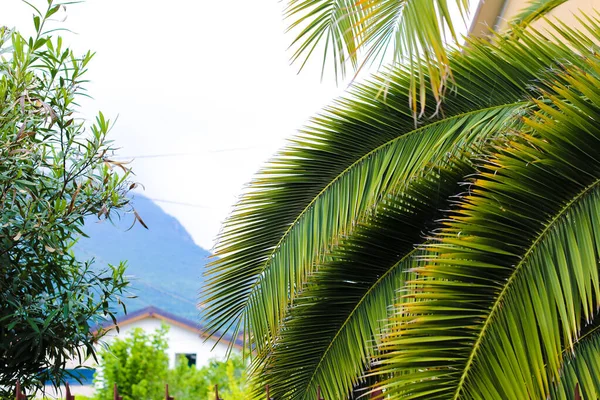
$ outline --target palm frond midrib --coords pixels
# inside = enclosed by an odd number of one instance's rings
[[[357,314],[367,302],[381,302],[382,295],[388,296],[382,306],[383,313],[393,301],[393,296],[380,288],[386,282],[406,269],[414,263],[413,255],[420,250],[415,248],[414,243],[422,240],[421,233],[436,226],[437,216],[450,196],[460,191],[458,183],[470,168],[468,163],[457,163],[451,168],[447,166],[427,175],[401,195],[380,204],[374,217],[356,230],[347,243],[343,242],[333,251],[331,264],[327,263],[312,275],[306,292],[301,292],[282,325],[281,337],[275,340],[276,346],[286,349],[283,353],[275,349],[272,357],[275,363],[269,367],[271,372],[289,352],[307,354],[302,359],[302,370],[294,378],[303,383],[291,387],[294,391],[293,398],[303,398],[317,387],[317,383],[331,391],[329,397],[338,397],[343,393],[333,391],[329,385],[314,379],[322,379],[322,364],[329,359],[329,352],[336,346],[338,352],[346,346],[342,338],[348,325],[356,322]],[[311,348],[295,348],[290,340],[290,331],[307,332],[307,326],[319,330],[319,335],[310,340]],[[327,299],[327,310],[334,306],[335,312],[326,312],[321,320],[314,320],[316,310],[311,303],[315,298]],[[370,276],[365,276],[366,271],[353,273],[348,268],[368,268]],[[286,366],[278,365],[282,372],[298,366],[295,362]],[[344,293],[343,299],[331,292],[339,287]],[[363,333],[375,340],[377,333],[368,331]],[[343,282],[352,290],[352,303]],[[286,399],[292,394],[277,391]],[[309,306],[311,311],[306,315],[305,306]],[[368,345],[364,353],[372,354]],[[296,323],[299,318],[303,318],[301,324]],[[300,334],[309,338],[311,334]],[[357,286],[364,288],[357,292]],[[379,296],[372,298],[371,294]],[[295,312],[296,306],[300,312]]]
[[[599,178],[586,187],[579,193],[570,200],[564,206],[543,228],[539,234],[534,239],[529,247],[523,255],[506,282],[497,297],[494,301],[489,312],[472,348],[470,355],[465,366],[453,397],[455,400],[459,399],[462,390],[467,379],[473,363],[477,355],[478,350],[485,336],[489,326],[505,297],[511,288],[514,281],[521,270],[526,264],[531,253],[534,252],[538,245],[553,227],[579,200],[598,187],[600,183],[600,178]]]
[[[306,212],[309,209],[318,201],[319,197],[331,187],[343,176],[357,165],[359,165],[374,154],[390,146],[397,141],[401,140],[405,140],[412,135],[416,135],[427,129],[442,123],[448,123],[449,121],[456,120],[472,115],[512,107],[526,106],[530,103],[528,99],[523,101],[503,104],[469,111],[439,120],[413,130],[386,142],[371,150],[367,153],[363,155],[346,168],[331,180],[329,180],[326,186],[315,196],[310,196],[310,201],[288,227],[277,244],[273,248],[273,252],[276,251],[289,233],[296,225]],[[268,257],[263,266],[262,270],[266,269],[269,259]]]

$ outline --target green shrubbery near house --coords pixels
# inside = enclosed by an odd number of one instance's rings
[[[214,399],[214,387],[218,384],[220,397],[230,400],[243,400],[247,399],[245,364],[240,356],[233,356],[224,362],[213,360],[205,367],[189,366],[186,360],[180,359],[175,369],[168,369],[167,343],[166,338],[168,327],[164,325],[153,334],[149,334],[140,329],[135,329],[126,338],[116,338],[110,346],[100,352],[100,364],[95,380],[96,384],[101,387],[97,392],[96,400],[112,400],[114,383],[118,386],[119,394],[125,400],[163,400],[165,395],[165,384],[169,383],[169,392],[176,400],[199,399]]]

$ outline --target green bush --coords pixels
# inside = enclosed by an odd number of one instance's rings
[[[230,400],[244,400],[248,398],[249,392],[246,387],[246,381],[245,364],[241,356],[237,355],[232,355],[227,361],[223,362],[212,359],[208,365],[200,368],[193,366],[189,366],[184,360],[180,360],[175,369],[168,371],[168,378],[170,394],[178,400],[195,399],[215,399],[215,385],[218,385],[220,397]]]
[[[101,364],[94,381],[102,388],[97,391],[97,399],[102,400],[113,400],[113,387],[116,382],[120,394],[124,400],[164,399],[164,386],[166,382],[168,367],[168,357],[166,353],[167,344],[165,337],[169,329],[164,325],[153,334],[147,334],[140,328],[133,329],[131,334],[122,339],[118,338],[114,339],[108,347],[100,352]]]
[[[233,355],[225,362],[212,360],[205,367],[188,366],[187,360],[183,359],[178,361],[176,368],[169,370],[168,363],[166,335],[169,328],[164,325],[153,334],[149,334],[138,328],[133,330],[127,337],[114,339],[108,347],[100,352],[100,363],[94,382],[101,387],[96,394],[96,400],[113,400],[113,385],[118,384],[119,394],[126,400],[164,400],[165,384],[169,383],[169,393],[177,400],[214,399],[214,386],[218,384],[220,397],[230,400],[246,400],[250,394],[246,387],[245,363],[240,355]]]

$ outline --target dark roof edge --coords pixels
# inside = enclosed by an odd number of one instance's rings
[[[198,333],[205,338],[211,337],[202,325],[191,320],[166,311],[154,306],[149,306],[118,317],[117,317],[115,325],[112,321],[108,320],[92,328],[92,331],[97,331],[100,329],[108,330],[113,328],[117,325],[120,326],[145,318],[155,318],[174,321],[183,327]],[[244,344],[243,338],[240,334],[235,340],[232,334],[225,334],[220,340],[226,344],[232,344],[237,347],[242,347]]]

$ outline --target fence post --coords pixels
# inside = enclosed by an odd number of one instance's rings
[[[324,400],[323,396],[322,398],[321,395],[321,389],[320,384],[317,388],[317,400]]]
[[[383,393],[381,389],[377,389],[371,393],[370,398],[375,399],[382,399]]]
[[[72,395],[70,391],[69,383],[67,382],[65,383],[66,389],[66,400],[75,400],[75,396]]]
[[[171,397],[169,394],[169,388],[167,383],[165,386],[166,387],[165,390],[165,400],[174,400],[174,397]]]
[[[118,395],[118,390],[116,382],[114,385],[113,394],[113,400],[123,400],[123,398],[122,397]]]
[[[21,381],[17,380],[16,387],[16,400],[27,400],[27,398],[25,394],[21,391],[21,387],[20,382]]]

